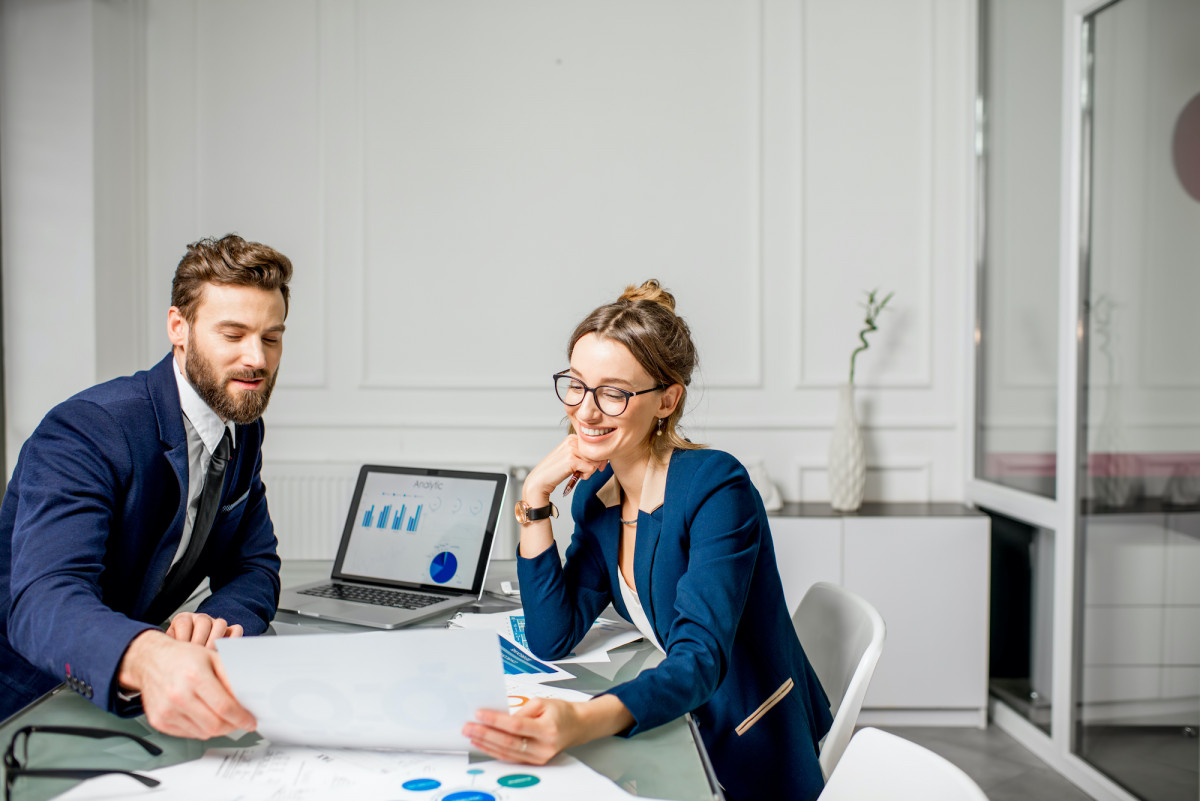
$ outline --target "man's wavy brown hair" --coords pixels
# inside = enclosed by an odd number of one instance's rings
[[[187,252],[178,264],[172,284],[172,305],[177,308],[188,323],[193,324],[205,283],[254,287],[270,291],[280,290],[284,301],[286,318],[289,300],[289,283],[294,268],[288,258],[271,247],[255,242],[250,242],[235,234],[229,234],[219,239],[206,238],[188,245]]]

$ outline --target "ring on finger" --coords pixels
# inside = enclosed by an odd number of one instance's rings
[[[523,753],[527,751],[529,740],[526,736],[525,738],[522,738],[521,751]]]

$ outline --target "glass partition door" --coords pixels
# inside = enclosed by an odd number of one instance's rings
[[[1198,799],[1200,704],[1200,313],[1200,184],[1196,171],[1200,160],[1200,3],[1169,0],[1116,0],[1085,19],[1085,180],[1082,281],[1085,304],[1085,365],[1080,378],[1083,418],[1078,537],[1082,575],[1076,617],[1079,636],[1074,749],[1079,756],[1140,798],[1154,801]]]
[[[979,158],[981,214],[977,271],[979,310],[976,338],[976,474],[981,479],[1050,498],[1055,498],[1058,343],[1059,188],[1061,136],[1061,11],[1057,4],[1038,0],[980,0]]]

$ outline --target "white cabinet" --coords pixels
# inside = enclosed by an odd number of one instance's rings
[[[772,517],[770,522],[775,551],[788,608],[793,614],[806,591],[814,583],[821,581],[842,584],[842,524],[839,518],[806,518],[789,516],[785,517]]]
[[[1123,722],[1172,716],[1185,725],[1195,725],[1200,672],[1200,588],[1194,577],[1200,574],[1200,513],[1150,509],[1143,512],[1089,515],[1084,519],[1085,549],[1083,640],[1083,678],[1080,694],[1085,720]]]
[[[823,504],[787,504],[770,522],[788,604],[794,609],[808,586],[819,580],[836,582],[863,596],[879,610],[887,626],[887,639],[860,717],[860,723],[896,724],[985,725],[987,703],[990,518],[958,504],[867,504],[854,515],[836,515]]]

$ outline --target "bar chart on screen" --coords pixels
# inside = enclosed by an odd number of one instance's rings
[[[397,507],[393,504],[383,504],[376,517],[376,504],[373,504],[364,511],[361,524],[362,528],[371,528],[412,533],[417,533],[424,507],[422,503],[412,504],[402,503]]]

